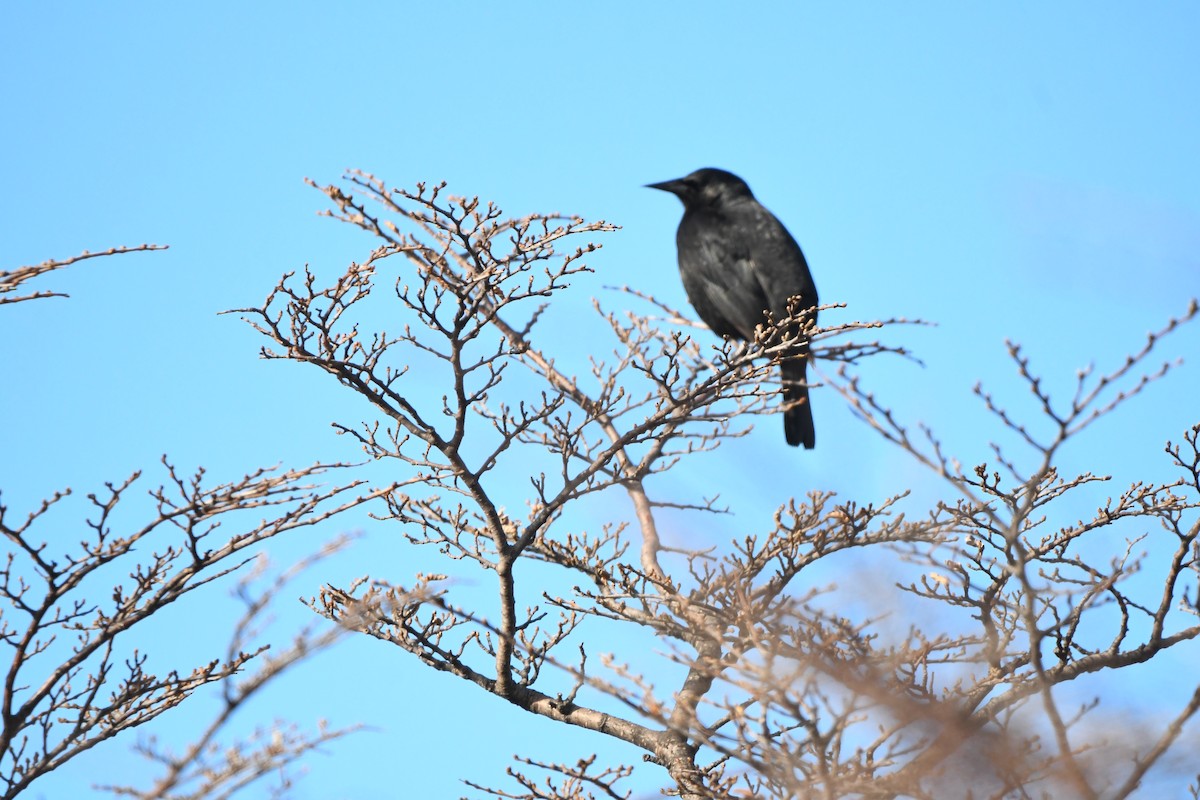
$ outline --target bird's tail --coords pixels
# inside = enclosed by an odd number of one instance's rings
[[[781,367],[784,404],[784,424],[787,443],[793,446],[803,445],[807,449],[813,449],[815,445],[815,429],[806,377],[807,352],[802,356],[783,361]]]

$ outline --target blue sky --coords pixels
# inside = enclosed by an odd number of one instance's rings
[[[1022,341],[1051,386],[1066,388],[1081,365],[1111,366],[1200,291],[1200,104],[1197,97],[1199,11],[1194,4],[820,4],[72,3],[6,4],[0,12],[0,178],[0,269],[122,244],[169,243],[170,251],[85,263],[42,281],[72,297],[8,307],[0,314],[0,484],[7,504],[24,509],[64,484],[87,491],[169,454],[180,463],[232,477],[261,464],[355,457],[329,422],[362,418],[343,390],[300,368],[258,361],[256,335],[221,310],[259,302],[282,272],[309,265],[330,277],[372,245],[347,227],[314,217],[324,198],[301,181],[334,182],[346,167],[365,168],[397,186],[446,179],[453,191],[493,199],[513,214],[559,210],[621,224],[590,262],[598,273],[586,291],[622,303],[602,286],[630,284],[679,305],[685,302],[673,261],[678,203],[641,185],[712,165],[741,174],[804,246],[824,302],[846,301],[848,318],[921,317],[939,326],[897,335],[926,361],[926,368],[878,360],[863,372],[907,419],[932,422],[967,463],[987,456],[988,423],[969,391],[978,378],[1019,404],[1026,400],[1003,351],[1005,337]],[[533,755],[571,760],[595,747],[589,736],[555,730],[372,643],[357,643],[322,658],[292,684],[315,698],[309,715],[378,726],[317,762],[297,797],[386,797],[402,782],[415,796],[456,797],[458,776],[487,781],[524,740],[547,744]],[[829,391],[813,394],[820,444],[812,454],[789,450],[774,419],[709,460],[738,516],[703,523],[713,541],[766,526],[777,502],[817,486],[873,500],[928,479],[857,424]],[[1119,477],[1162,476],[1161,444],[1197,420],[1198,364],[1190,364],[1119,417],[1101,423],[1070,456]],[[94,751],[47,781],[43,797],[76,796],[107,765],[125,760],[120,742]],[[395,582],[432,567],[427,555],[393,547]],[[1175,358],[1196,352],[1200,334],[1189,329],[1164,351]],[[264,719],[296,710],[277,695],[260,709]],[[441,760],[450,741],[464,742],[472,761]],[[181,629],[204,619],[199,608],[181,611]],[[363,517],[367,547],[387,547]],[[351,575],[367,571],[352,555],[338,564]],[[696,536],[694,519],[677,534]]]

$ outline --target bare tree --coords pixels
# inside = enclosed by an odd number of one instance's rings
[[[908,320],[817,326],[804,314],[764,324],[756,341],[705,348],[683,332],[697,323],[649,296],[625,290],[645,311],[614,313],[595,303],[586,369],[573,369],[569,344],[544,333],[538,323],[563,309],[583,328],[570,283],[589,270],[582,260],[599,245],[569,243],[615,228],[557,214],[507,218],[493,204],[445,195],[441,186],[392,191],[374,177],[354,171],[348,188],[322,186],[337,216],[376,237],[376,248],[326,287],[310,272],[285,275],[260,307],[237,310],[269,340],[265,357],[315,364],[365,400],[367,421],[334,425],[399,481],[355,494],[362,480],[321,488],[313,479],[344,464],[262,470],[216,485],[164,463],[166,481],[149,492],[149,514],[129,499],[140,473],[87,498],[93,510],[78,552],[52,552],[40,531],[70,493],[64,490],[17,517],[0,504],[0,529],[11,544],[1,582],[0,637],[12,655],[3,693],[2,796],[15,797],[46,773],[119,732],[141,726],[209,684],[223,688],[222,704],[192,743],[175,752],[148,736],[138,750],[161,767],[153,785],[102,787],[137,800],[229,797],[348,730],[306,731],[279,721],[231,743],[224,734],[233,715],[266,684],[347,629],[368,633],[527,712],[623,741],[663,773],[666,794],[684,797],[1129,797],[1156,770],[1184,782],[1193,765],[1170,763],[1200,704],[1200,681],[1168,718],[1114,724],[1072,687],[1089,677],[1133,674],[1196,637],[1200,475],[1200,424],[1165,449],[1169,480],[1139,481],[1083,517],[1076,499],[1104,476],[1060,474],[1063,447],[1171,369],[1146,367],[1163,338],[1198,316],[1195,303],[1105,375],[1081,372],[1069,403],[1055,401],[1018,346],[1009,351],[1039,408],[1026,420],[979,387],[977,394],[1021,452],[994,447],[990,462],[964,470],[929,429],[903,424],[855,371],[864,358],[906,350],[861,336]],[[870,427],[942,481],[947,493],[933,508],[915,510],[909,496],[850,501],[816,490],[777,509],[772,528],[702,551],[669,546],[658,532],[664,512],[720,513],[714,485],[691,497],[661,495],[653,476],[701,458],[779,408],[773,369],[797,323],[812,338],[814,357],[839,366],[826,381]],[[264,612],[305,562],[255,591],[252,573],[238,589],[246,607],[223,660],[155,676],[131,638],[140,622],[251,561],[263,542],[376,499],[412,545],[434,545],[431,563],[404,586],[385,574],[325,588],[308,605],[339,627],[307,630],[271,654],[259,644]],[[631,797],[632,765],[601,765],[593,754],[560,764],[523,754],[510,770],[511,789],[468,783],[489,797],[566,799]],[[910,621],[900,628],[850,587],[812,587],[812,566],[850,551],[886,563]],[[14,296],[22,283],[77,259],[0,273],[3,303],[61,295],[49,290]],[[493,575],[496,595],[488,605],[456,601],[455,580],[465,569]],[[608,634],[625,626],[648,632],[661,642],[665,657]],[[93,599],[111,564],[129,564],[103,603]],[[512,476],[528,476],[528,490],[514,498]],[[156,555],[139,561],[134,546],[150,543]],[[396,320],[391,334],[374,320]]]
[[[564,309],[584,328],[571,282],[589,270],[582,261],[613,226],[557,214],[506,218],[495,205],[445,194],[443,185],[393,190],[366,173],[351,172],[346,187],[322,185],[336,216],[375,237],[375,250],[326,286],[312,272],[285,275],[260,307],[236,310],[269,340],[263,356],[312,364],[358,393],[369,419],[335,426],[402,478],[386,496],[386,515],[414,545],[433,545],[435,566],[418,574],[407,589],[385,574],[326,589],[312,605],[319,613],[385,641],[527,712],[628,742],[665,771],[668,794],[689,798],[776,797],[1127,797],[1172,748],[1200,703],[1200,687],[1172,719],[1127,740],[1097,730],[1086,710],[1069,710],[1064,688],[1085,675],[1131,670],[1196,637],[1200,472],[1196,427],[1166,451],[1174,479],[1138,482],[1083,520],[1067,517],[1075,492],[1105,478],[1095,475],[1059,476],[1061,448],[1170,368],[1139,372],[1163,337],[1197,316],[1195,304],[1106,376],[1083,373],[1068,404],[1053,401],[1017,346],[1010,353],[1041,405],[1042,426],[1019,419],[979,389],[1002,429],[1015,433],[1033,455],[1013,456],[996,447],[993,462],[962,470],[928,429],[915,436],[851,371],[867,356],[906,351],[858,336],[905,320],[817,327],[804,315],[764,325],[755,342],[706,349],[686,334],[687,316],[644,296],[647,313],[611,312],[594,303],[602,329],[586,334],[592,360],[581,372],[568,369],[567,344],[537,327],[545,314]],[[664,546],[658,525],[663,509],[717,512],[716,487],[701,487],[701,497],[656,496],[647,479],[745,433],[755,416],[778,411],[778,388],[769,382],[789,325],[798,323],[812,336],[814,357],[841,365],[829,381],[867,423],[945,481],[946,499],[921,514],[907,508],[905,495],[860,503],[817,490],[778,509],[773,528],[716,549],[682,551]],[[818,561],[848,550],[906,560],[899,586],[924,613],[900,633],[873,616],[836,613],[838,589],[805,589],[798,577]],[[575,765],[519,758],[513,791],[470,784],[488,795],[512,798],[628,797],[629,766],[600,766],[587,754]],[[651,631],[672,653],[665,671],[643,648],[622,651],[621,639],[593,635],[592,620]],[[451,572],[477,569],[495,579],[495,600],[487,607],[456,603]],[[1114,554],[1108,532],[1127,522],[1172,545],[1170,557],[1152,563],[1124,539]],[[626,495],[631,515],[609,501],[582,533],[569,528],[574,508],[598,493]],[[515,566],[535,561],[562,575],[563,593],[517,580]],[[530,478],[522,512],[511,511],[512,475]],[[1128,580],[1135,571],[1159,571],[1149,596]],[[677,674],[664,690],[654,681]]]
[[[202,469],[188,475],[163,459],[165,482],[137,498],[141,471],[86,497],[90,512],[78,535],[64,535],[59,509],[70,505],[71,489],[57,492],[22,514],[0,502],[0,531],[9,545],[0,572],[0,641],[6,651],[8,667],[0,695],[0,798],[16,798],[40,778],[100,743],[151,721],[210,684],[224,684],[224,705],[214,721],[182,755],[171,755],[148,739],[142,750],[165,766],[165,775],[149,790],[110,786],[116,792],[140,798],[223,797],[349,729],[303,730],[280,723],[264,731],[260,739],[216,748],[216,738],[236,710],[258,690],[308,654],[331,644],[338,631],[304,630],[284,650],[270,653],[259,635],[264,612],[283,584],[277,581],[259,592],[242,583],[246,614],[233,630],[227,657],[188,668],[151,672],[151,655],[136,634],[151,617],[165,613],[173,603],[249,564],[268,539],[313,526],[386,493],[386,489],[356,493],[362,479],[323,488],[313,480],[347,465],[322,463],[300,469],[262,468],[228,481],[212,482]],[[86,258],[163,248],[147,245],[117,249],[0,273],[1,303],[65,295],[47,290],[14,297],[22,282]]]

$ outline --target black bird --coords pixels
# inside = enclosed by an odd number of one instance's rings
[[[813,309],[818,303],[817,291],[801,249],[782,223],[755,198],[744,180],[724,170],[705,167],[679,179],[647,185],[677,195],[686,208],[677,232],[678,263],[687,297],[701,319],[718,335],[752,341],[756,325],[766,323],[768,311],[777,320],[789,316],[789,302],[795,297],[794,310]],[[812,449],[816,441],[806,376],[809,347],[797,328],[786,332],[797,337],[794,353],[781,362],[785,433],[788,444]]]

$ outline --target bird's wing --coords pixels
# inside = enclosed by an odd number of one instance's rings
[[[753,201],[744,211],[748,223],[746,227],[754,232],[749,238],[750,248],[749,257],[754,275],[768,301],[767,306],[776,317],[786,316],[788,299],[799,296],[800,308],[810,308],[818,304],[817,290],[801,248],[779,220],[768,209]]]
[[[720,335],[752,340],[755,327],[764,321],[764,312],[769,306],[769,298],[758,275],[758,266],[752,255],[751,241],[745,230],[724,220],[692,216],[686,229],[681,225],[679,240],[681,271],[686,293],[701,319]]]

